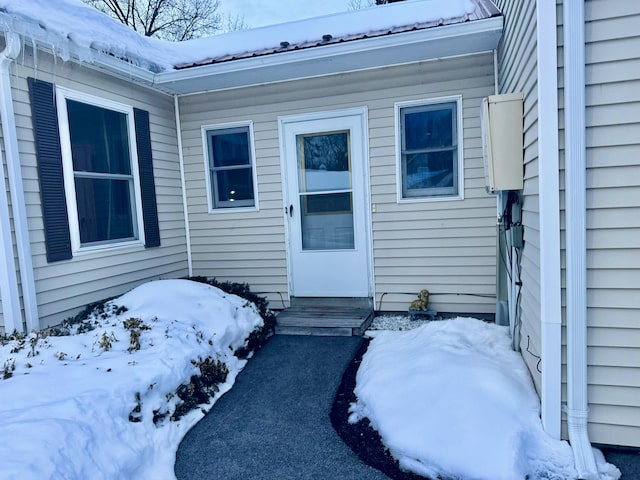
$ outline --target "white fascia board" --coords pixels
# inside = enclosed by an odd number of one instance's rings
[[[188,94],[227,89],[321,76],[415,62],[491,51],[495,49],[502,35],[503,17],[496,17],[487,19],[352,41],[236,60],[156,74],[155,86],[179,94]]]

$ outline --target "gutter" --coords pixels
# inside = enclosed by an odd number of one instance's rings
[[[585,69],[584,2],[563,1],[565,112],[565,187],[566,209],[566,273],[567,363],[567,416],[569,439],[574,455],[575,465],[579,478],[586,480],[599,479],[593,452],[588,435],[587,342],[586,195],[586,141],[585,118]]]
[[[20,38],[17,34],[9,32],[6,35],[6,49],[0,53],[0,118],[4,144],[16,242],[25,319],[27,331],[34,329],[39,329],[39,321],[32,261],[26,208],[20,163],[15,117],[11,87],[10,67],[20,52]],[[18,302],[18,310],[13,312],[14,324],[21,317]],[[7,266],[13,262],[13,248],[11,254],[11,262]],[[18,330],[22,330],[21,324]]]
[[[540,230],[540,277],[543,283],[540,293],[541,317],[541,356],[543,360],[541,366],[541,415],[544,429],[552,438],[561,439],[561,380],[562,314],[561,291],[560,224],[560,209],[558,127],[557,34],[556,2],[538,0],[536,8],[538,81],[537,88],[538,108],[539,194]]]

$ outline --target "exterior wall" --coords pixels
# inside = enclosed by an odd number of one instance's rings
[[[93,69],[56,59],[38,50],[35,68],[32,49],[28,48],[13,67],[12,88],[30,234],[35,281],[41,326],[56,323],[79,310],[88,303],[121,294],[143,282],[153,279],[187,275],[186,247],[181,185],[172,97],[123,81],[106,76]],[[124,103],[149,111],[161,242],[161,247],[146,249],[142,246],[115,249],[98,253],[84,253],[66,261],[47,263],[44,240],[44,232],[28,89],[26,79],[29,75],[67,88]]]
[[[585,2],[586,79],[587,207],[587,265],[589,434],[591,442],[640,447],[640,303],[640,28],[640,3],[598,0]]]
[[[524,179],[522,217],[525,244],[522,254],[521,264],[523,285],[520,307],[518,311],[522,323],[521,330],[521,344],[522,354],[539,393],[541,386],[541,374],[537,367],[538,359],[526,351],[541,356],[540,261],[540,237],[538,171],[538,118],[536,40],[536,1],[502,0],[495,3],[505,16],[505,31],[498,49],[498,63],[499,93],[524,92]]]
[[[587,228],[588,334],[589,438],[595,443],[640,447],[640,325],[637,321],[640,307],[640,168],[638,164],[640,141],[638,135],[640,104],[640,32],[637,28],[640,18],[640,6],[632,2],[595,0],[586,2],[586,24]],[[523,356],[539,390],[541,378],[536,368],[537,359],[526,353],[527,339],[532,352],[540,356],[540,293],[538,189],[535,2],[504,0],[496,2],[505,15],[505,33],[498,51],[500,93],[523,91],[525,95],[525,179],[523,213],[525,228],[525,245],[522,262],[523,289],[521,307]],[[562,4],[558,1],[558,53],[560,76],[559,102],[560,108],[560,161],[564,162],[562,144],[563,135],[562,40]],[[566,351],[563,346],[562,401],[566,401]],[[561,244],[564,288],[564,208],[562,204]],[[563,436],[567,438],[566,425],[563,421]],[[563,189],[563,172],[561,167],[561,189]]]
[[[420,289],[427,288],[432,292],[431,307],[442,312],[494,313],[495,300],[481,295],[495,295],[495,198],[485,194],[479,114],[481,99],[493,93],[494,84],[492,55],[480,55],[227,91],[180,97],[180,105],[194,274],[213,276],[223,280],[247,281],[255,291],[267,294],[273,308],[281,308],[288,298],[288,286],[281,168],[277,116],[364,106],[368,108],[371,203],[377,205],[372,220],[376,308],[387,311],[404,311]],[[397,203],[394,102],[434,98],[459,94],[463,96],[465,199],[460,201]],[[201,130],[202,125],[253,120],[258,181],[259,212],[208,212]]]

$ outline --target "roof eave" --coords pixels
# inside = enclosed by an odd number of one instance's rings
[[[376,68],[491,51],[497,48],[503,29],[503,16],[498,16],[486,19],[351,41],[347,42],[230,61],[163,72],[155,75],[154,84],[157,88],[181,95],[238,88]]]

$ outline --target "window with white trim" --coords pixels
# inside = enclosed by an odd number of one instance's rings
[[[72,245],[76,251],[85,248],[141,241],[142,233],[141,204],[133,111],[131,107],[84,94],[58,89],[58,115],[60,127],[63,166]]]
[[[206,144],[208,153],[207,162],[210,199],[210,209],[218,209],[244,207],[256,207],[255,190],[256,186],[251,131],[250,125],[238,125],[225,128],[205,128]]]
[[[399,171],[401,194],[401,199],[422,199],[456,197],[461,197],[462,153],[460,137],[461,129],[459,117],[461,103],[459,98],[437,101],[396,105],[399,129]]]

